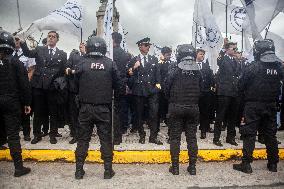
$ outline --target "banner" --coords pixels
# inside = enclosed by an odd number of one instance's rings
[[[79,40],[81,35],[82,21],[82,8],[81,1],[79,0],[68,0],[62,7],[51,12],[45,17],[37,20],[32,23],[28,28],[19,33],[19,36],[22,36],[22,38],[26,38],[33,33],[37,31],[49,30],[60,31],[72,34],[76,36],[77,36]]]
[[[119,21],[118,24],[118,34],[119,32],[122,36],[122,40],[120,44],[121,48],[125,51],[128,52],[128,47],[127,46],[126,39],[123,27],[122,26],[121,21]]]
[[[223,38],[220,31],[218,26],[216,23],[214,16],[213,16],[206,0],[196,0],[195,3],[193,18],[193,26],[192,37],[193,41],[192,45],[196,47],[197,48],[201,48],[205,50],[209,61],[209,63],[213,71],[216,72],[218,67],[217,64],[217,57],[219,56],[219,52],[222,47],[223,43]]]
[[[113,42],[112,38],[113,28],[113,0],[108,0],[108,1],[105,12],[104,19],[104,33],[103,38],[105,39],[107,46],[107,51],[106,56],[109,58],[113,60]]]

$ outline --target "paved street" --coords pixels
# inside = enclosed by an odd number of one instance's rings
[[[180,165],[180,176],[172,176],[168,171],[169,164],[155,164],[151,165],[143,164],[117,164],[113,166],[116,172],[115,177],[111,180],[103,180],[103,164],[86,164],[85,168],[86,174],[83,180],[74,180],[74,174],[75,164],[63,163],[41,163],[31,162],[24,164],[32,168],[32,173],[17,179],[13,177],[13,166],[12,162],[0,162],[0,189],[34,188],[38,189],[53,188],[58,188],[62,189],[67,188],[117,188],[121,189],[140,188],[211,188],[253,188],[257,189],[262,188],[284,188],[284,161],[280,161],[278,172],[273,174],[266,169],[266,161],[258,160],[252,164],[254,172],[250,175],[234,171],[232,168],[234,161],[220,162],[198,162],[197,167],[197,176],[190,176],[186,171],[187,164]]]

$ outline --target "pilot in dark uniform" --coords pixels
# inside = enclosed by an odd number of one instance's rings
[[[145,38],[137,42],[140,51],[139,55],[130,60],[128,67],[129,67],[129,73],[131,82],[130,87],[135,100],[135,113],[134,128],[138,130],[140,136],[139,143],[144,144],[145,142],[145,136],[146,134],[143,127],[143,114],[146,103],[149,109],[149,119],[150,133],[149,142],[159,145],[164,144],[157,138],[159,130],[157,126],[158,108],[158,93],[161,89],[160,80],[160,72],[157,58],[148,54],[151,45],[150,38]]]

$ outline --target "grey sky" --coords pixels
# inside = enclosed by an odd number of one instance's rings
[[[117,0],[116,5],[120,14],[120,19],[124,28],[128,33],[126,37],[130,52],[137,54],[137,48],[135,43],[140,39],[147,36],[151,38],[151,41],[162,46],[166,45],[175,47],[177,45],[181,43],[191,43],[192,18],[194,6],[194,0]],[[62,6],[67,0],[19,0],[20,5],[22,26],[26,27],[34,21],[40,18],[45,17],[48,13]],[[0,16],[1,14],[0,24],[3,28],[11,32],[15,31],[19,28],[16,4],[16,0],[0,0]],[[82,0],[84,9],[83,20],[83,39],[86,39],[96,27],[96,12],[99,7],[99,0]],[[73,36],[65,33],[61,33],[59,45],[58,46],[69,53],[73,48],[78,48],[79,41]],[[283,37],[284,39],[284,31],[283,26],[284,14],[280,13],[273,22],[270,28],[271,31]],[[38,40],[40,37],[40,31],[34,36]],[[238,38],[232,40],[238,41],[240,39]],[[44,36],[46,36],[46,32],[44,32]]]

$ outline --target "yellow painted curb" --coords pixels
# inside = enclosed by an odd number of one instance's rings
[[[128,163],[145,163],[149,164],[154,163],[171,163],[170,154],[169,150],[161,151],[149,151],[114,151],[114,158],[113,162],[121,164]],[[75,158],[74,151],[70,150],[23,150],[22,155],[24,160],[41,161],[54,161],[75,162]],[[198,156],[201,161],[223,161],[240,158],[242,155],[242,151],[239,149],[226,149],[222,150],[198,150]],[[87,159],[88,162],[102,163],[102,160],[100,158],[100,151],[89,151]],[[267,157],[265,149],[256,149],[253,155],[255,159],[266,159]],[[12,160],[8,150],[0,150],[0,160]],[[183,150],[180,154],[180,162],[184,163],[188,162],[188,158],[187,151]],[[279,155],[281,160],[284,160],[284,149],[279,149]]]

